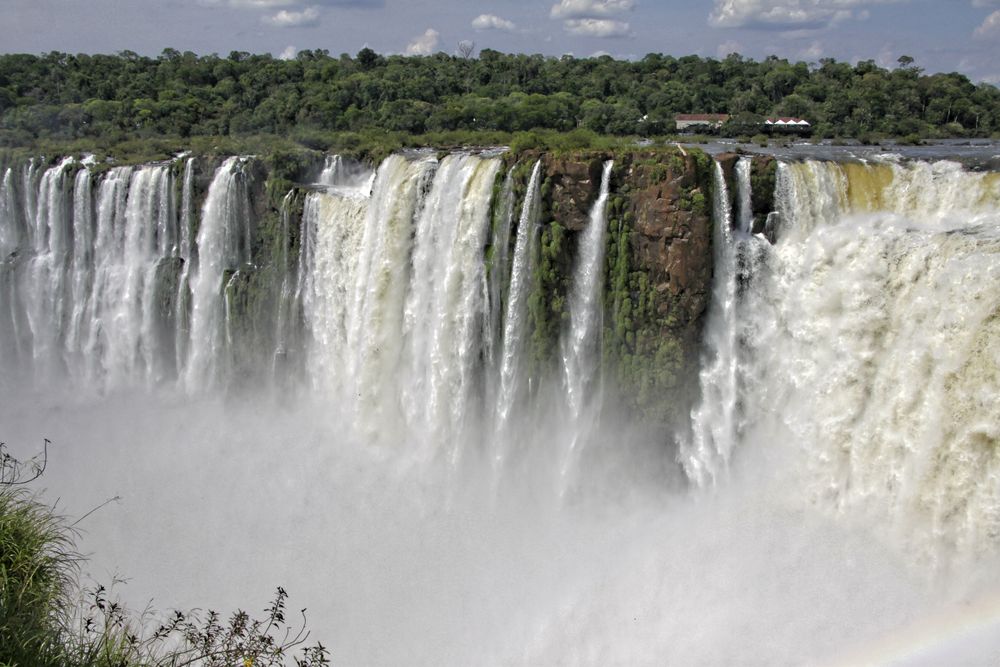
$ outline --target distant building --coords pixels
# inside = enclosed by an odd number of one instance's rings
[[[803,119],[786,117],[780,118],[767,118],[764,124],[766,129],[776,131],[799,132],[808,132],[811,128],[811,124],[807,121]]]
[[[675,117],[676,130],[681,131],[686,129],[701,128],[719,129],[731,116],[727,114],[678,114]]]

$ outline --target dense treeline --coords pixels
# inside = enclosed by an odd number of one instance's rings
[[[484,49],[476,59],[441,54],[425,57],[381,56],[367,48],[351,56],[331,57],[325,50],[301,51],[293,61],[239,52],[201,57],[168,49],[155,59],[126,51],[115,55],[0,55],[0,145],[27,145],[40,139],[112,138],[118,140],[164,134],[181,136],[279,134],[305,139],[312,133],[386,131],[411,133],[463,131],[589,130],[599,134],[656,136],[674,131],[674,113],[732,113],[728,134],[753,134],[768,114],[809,118],[818,137],[888,135],[917,137],[990,136],[1000,133],[1000,90],[989,84],[976,85],[958,73],[925,75],[906,55],[892,71],[865,60],[854,66],[827,58],[814,65],[771,57],[758,62],[733,54],[723,60],[650,54],[638,61],[506,54]]]

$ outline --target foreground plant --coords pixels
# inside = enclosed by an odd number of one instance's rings
[[[288,623],[286,609],[288,594],[281,586],[259,619],[239,609],[224,622],[218,612],[175,612],[166,620],[155,624],[148,613],[137,614],[111,598],[105,586],[81,592],[78,584],[81,556],[75,549],[74,528],[23,486],[44,473],[49,441],[42,456],[24,464],[8,454],[0,442],[0,667],[201,667],[275,667],[289,663],[301,667],[329,666],[329,652],[320,642],[308,647],[305,608],[297,625]],[[151,633],[145,628],[156,625]]]

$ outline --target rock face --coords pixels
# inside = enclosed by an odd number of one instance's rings
[[[627,402],[650,420],[666,424],[675,423],[688,412],[696,387],[701,334],[711,292],[712,244],[710,200],[711,159],[702,152],[668,149],[615,155],[591,154],[545,159],[549,218],[548,227],[559,226],[571,232],[563,250],[570,253],[576,248],[575,235],[585,225],[598,194],[600,167],[606,159],[615,159],[609,206],[604,342],[606,377],[614,378]]]
[[[634,215],[636,235],[633,240],[637,267],[647,270],[656,293],[665,295],[658,305],[659,310],[675,312],[685,324],[695,321],[706,311],[712,270],[711,227],[707,188],[700,185],[697,179],[697,164],[694,157],[685,158],[683,171],[664,174],[659,165],[639,164],[630,166],[623,179],[631,191],[628,197],[629,212]]]
[[[600,184],[603,159],[595,158],[582,160],[560,157],[548,159],[545,164],[551,191],[552,211],[555,218],[567,229],[575,232],[583,230],[589,218],[590,211],[597,197]]]

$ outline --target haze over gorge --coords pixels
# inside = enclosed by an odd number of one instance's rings
[[[48,498],[73,517],[120,496],[79,523],[87,573],[100,581],[126,577],[118,591],[135,609],[263,607],[275,585],[285,587],[337,664],[987,664],[1000,658],[1000,557],[1000,180],[994,143],[965,151],[834,149],[726,152],[682,146],[548,152],[535,148],[396,151],[374,164],[315,152],[290,167],[261,156],[182,153],[167,161],[127,165],[76,155],[3,158],[0,179],[0,437],[24,457],[49,437]]]

